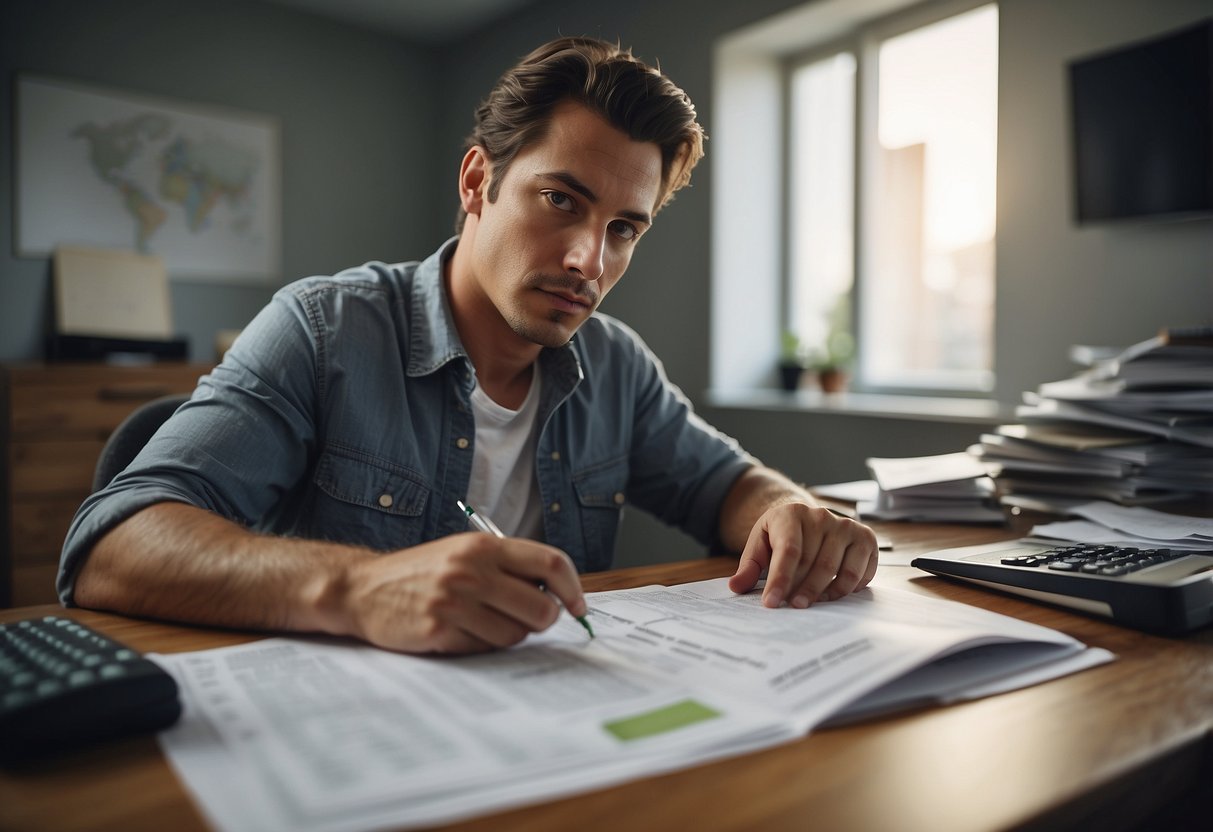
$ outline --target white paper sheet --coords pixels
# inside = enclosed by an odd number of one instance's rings
[[[1059,521],[1035,526],[1031,532],[1032,536],[1083,543],[1107,543],[1143,547],[1167,547],[1190,551],[1213,550],[1213,519],[1173,514],[1140,507],[1127,507],[1104,501],[1097,501],[1071,506],[1068,513],[1086,519]]]
[[[185,709],[180,723],[160,736],[167,755],[211,822],[220,830],[284,828],[314,832],[437,823],[604,786],[771,745],[802,735],[848,705],[878,691],[866,707],[886,710],[933,701],[952,701],[1029,684],[1112,658],[1055,631],[967,606],[879,587],[805,610],[763,608],[757,593],[735,597],[722,579],[675,587],[647,587],[589,595],[594,641],[569,617],[515,648],[488,655],[454,658],[409,657],[339,640],[277,638],[216,650],[153,657],[178,678]],[[951,659],[933,673],[916,669],[971,648],[986,649],[985,659]],[[912,683],[900,690],[893,680],[911,673]],[[1016,650],[989,651],[989,645],[1018,646]]]
[[[1142,507],[1127,507],[1100,501],[1080,505],[1073,509],[1074,514],[1101,524],[1111,529],[1161,540],[1176,540],[1184,538],[1202,538],[1213,541],[1213,518],[1205,518],[1168,513]]]

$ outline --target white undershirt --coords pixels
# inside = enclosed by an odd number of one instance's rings
[[[478,384],[472,389],[471,398],[475,427],[474,453],[467,502],[479,513],[491,518],[506,535],[543,540],[542,508],[534,473],[538,433],[536,429],[541,375],[535,367],[527,396],[517,412],[504,407],[491,399]]]

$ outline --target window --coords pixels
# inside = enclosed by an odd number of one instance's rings
[[[852,328],[850,299],[854,281],[854,204],[855,182],[854,145],[855,61],[851,53],[845,51],[801,66],[791,73],[789,159],[791,197],[788,212],[789,283],[788,290],[789,328],[798,335],[800,343],[822,357],[850,349]]]
[[[857,342],[856,387],[869,390],[974,391],[992,389],[995,172],[997,89],[997,6],[986,5],[911,28],[882,32],[872,26],[805,61],[790,62],[787,73],[786,318],[783,325],[797,334],[812,354],[836,353]]]

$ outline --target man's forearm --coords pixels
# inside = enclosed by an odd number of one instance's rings
[[[271,537],[254,533],[200,508],[178,503],[162,503],[148,507],[112,529],[96,543],[77,576],[74,598],[80,606],[193,623],[264,629],[349,633],[350,625],[343,614],[348,566],[372,554],[368,551],[336,544]]]
[[[727,550],[739,554],[744,548],[751,530],[760,517],[770,508],[786,503],[801,502],[816,506],[816,502],[806,489],[774,470],[763,466],[754,466],[741,475],[733,485],[722,504],[719,523],[721,541]]]

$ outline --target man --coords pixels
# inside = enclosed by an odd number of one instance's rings
[[[633,502],[709,544],[742,554],[730,588],[748,592],[767,569],[764,605],[801,607],[847,594],[869,583],[876,568],[876,541],[869,529],[816,507],[805,490],[760,464],[699,419],[634,332],[594,310],[624,273],[638,241],[702,155],[702,134],[690,101],[671,81],[614,46],[590,39],[564,38],[541,47],[504,75],[480,109],[459,173],[460,234],[423,263],[367,265],[330,278],[309,278],[282,289],[127,470],[81,506],[65,544],[58,584],[63,602],[204,624],[351,635],[387,648],[413,652],[473,652],[508,646],[554,623],[561,604],[576,616],[587,612],[576,571],[609,568],[622,504]],[[468,532],[461,499],[498,521],[507,538]]]

